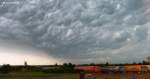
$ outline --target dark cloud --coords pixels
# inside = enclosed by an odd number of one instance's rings
[[[149,37],[149,30],[148,26],[149,20],[150,15],[147,9],[147,0],[101,0],[50,0],[12,0],[10,1],[4,0],[0,4],[0,40],[16,40],[20,42],[26,43],[31,46],[45,50],[49,51],[50,55],[78,63],[91,61],[98,62],[105,61],[107,58],[112,59],[112,62],[118,62],[125,61],[126,57],[133,59],[135,58],[130,56],[130,53],[141,54],[137,51],[139,43],[148,43]],[[137,45],[137,47],[133,48],[132,47],[132,51],[125,47],[134,45]],[[125,54],[127,55],[123,55],[122,52]],[[118,56],[118,61],[117,59]]]
[[[140,27],[136,29],[136,34],[139,41],[142,40],[143,40],[147,39],[148,35],[148,29],[143,27]]]

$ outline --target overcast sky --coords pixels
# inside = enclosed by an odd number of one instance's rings
[[[46,51],[48,55],[57,59],[61,59],[66,62],[81,63],[90,63],[92,62],[99,63],[108,61],[114,63],[127,63],[135,61],[142,61],[145,57],[150,56],[150,1],[148,0],[0,0],[0,39],[3,43],[8,42],[14,42],[9,44],[13,45],[26,46],[43,51]]]

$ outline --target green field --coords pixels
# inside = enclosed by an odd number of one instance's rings
[[[12,74],[4,74],[6,75],[2,74],[0,75],[0,79],[79,79],[78,76],[78,74],[65,73],[61,74],[63,73],[56,73],[52,74],[51,72],[51,74],[39,73],[16,73],[18,74],[14,73],[10,73]]]
[[[54,74],[50,73],[52,74],[39,73],[35,73],[31,72],[33,73],[19,73],[15,74],[17,73],[5,74],[6,75],[2,74],[0,75],[0,79],[79,79],[79,74],[74,74],[76,73],[72,74],[74,73],[56,73]],[[133,79],[132,76],[132,74],[96,74],[96,79]],[[137,76],[139,77],[136,79],[150,79],[150,75],[148,74],[138,74]],[[85,79],[94,79],[89,77],[87,78]]]

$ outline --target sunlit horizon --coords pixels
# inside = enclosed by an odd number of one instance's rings
[[[12,47],[13,48],[8,47],[4,47],[0,46],[0,53],[1,51],[0,56],[0,65],[6,64],[15,65],[24,65],[24,63],[26,60],[28,64],[31,65],[50,65],[58,63],[58,64],[62,63],[60,61],[50,56],[46,52],[38,50],[35,50],[34,48],[34,50],[26,48],[27,49]]]

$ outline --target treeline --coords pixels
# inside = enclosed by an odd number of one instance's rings
[[[63,65],[59,65],[55,64],[56,65],[41,66],[33,66],[29,65],[19,66],[12,66],[8,64],[2,65],[0,68],[0,72],[1,74],[5,74],[13,72],[36,72],[51,73],[75,73],[79,71],[75,70],[75,68],[73,68],[77,65],[70,63],[64,63]],[[77,66],[99,66],[103,67],[108,66],[117,66],[132,65],[150,65],[150,63],[149,63],[145,61],[137,63],[136,62],[130,63],[116,64],[111,64],[108,62],[107,62],[104,64],[93,64],[95,63],[87,64],[81,64]]]
[[[57,65],[42,66],[29,66],[31,65],[23,66],[12,66],[8,64],[4,65],[3,64],[0,68],[0,72],[1,74],[5,74],[13,72],[36,72],[51,73],[74,73],[78,72],[74,69],[75,65],[71,63],[64,63],[63,65],[59,65],[55,64]]]
[[[71,63],[65,63],[62,65],[55,65],[54,68],[50,69],[44,69],[43,72],[48,73],[74,73],[78,72],[74,69],[75,65]]]

